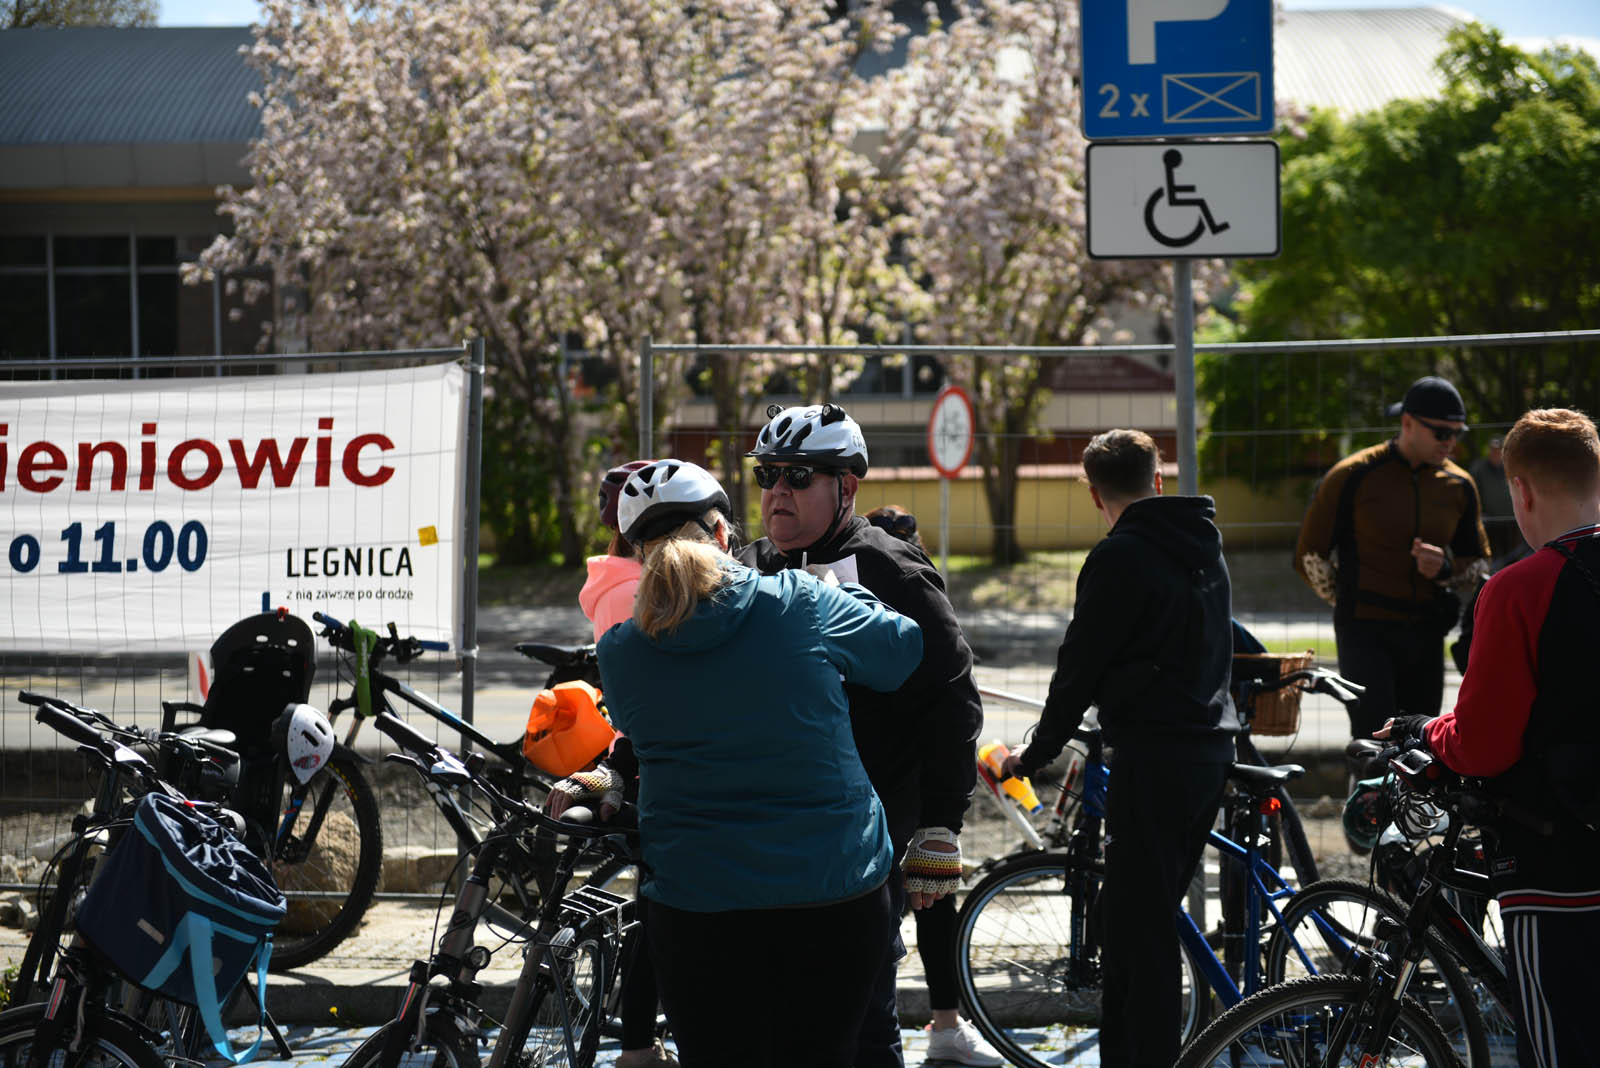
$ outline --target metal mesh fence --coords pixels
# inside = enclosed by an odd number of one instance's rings
[[[714,353],[809,362],[844,356],[866,359],[863,384],[833,395],[864,428],[873,467],[858,489],[857,513],[893,503],[916,515],[919,534],[935,564],[948,553],[947,586],[977,658],[981,687],[1043,699],[1072,606],[1078,568],[1105,527],[1082,482],[1081,451],[1095,432],[1131,426],[1151,433],[1163,449],[1166,492],[1177,492],[1180,480],[1171,345],[1071,349],[654,345],[645,351],[646,361],[703,361]],[[1600,330],[1524,334],[1197,346],[1198,489],[1214,497],[1232,577],[1235,615],[1274,652],[1312,651],[1319,666],[1338,667],[1331,612],[1291,567],[1294,541],[1317,480],[1338,458],[1394,435],[1399,419],[1386,413],[1415,378],[1436,373],[1459,385],[1473,426],[1452,457],[1465,468],[1480,463],[1491,439],[1531,406],[1568,406],[1600,413]],[[722,415],[708,397],[675,401],[657,452],[705,462],[742,495],[748,538],[761,536],[759,497],[742,454],[752,446],[769,401],[789,406],[817,400],[792,393],[744,397],[737,417]],[[979,447],[941,504],[940,477],[928,461],[927,424],[936,390],[947,380],[963,385],[977,398]],[[1349,740],[1347,714],[1329,698],[1309,695],[1302,703],[1298,732],[1257,739],[1267,756],[1325,760]],[[1032,416],[1007,423],[985,394],[1033,363],[1055,364],[1040,376],[1050,387]],[[1034,709],[989,698],[984,735],[1016,744],[1036,718]],[[1015,503],[1010,513],[993,514],[994,474],[977,461],[980,455],[1017,457]],[[1024,556],[1003,567],[990,559],[998,529],[1013,535]],[[1342,772],[1306,784],[1309,793],[1343,794]],[[1455,633],[1440,648],[1446,663],[1446,708],[1460,679],[1446,650]],[[1484,508],[1489,526],[1507,527],[1506,506]]]

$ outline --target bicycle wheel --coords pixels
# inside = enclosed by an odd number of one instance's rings
[[[403,1053],[394,1068],[477,1068],[480,1064],[476,1041],[461,1035],[456,1019],[444,1013],[432,1013],[427,1017],[422,1040],[416,1048]],[[365,1040],[344,1062],[344,1068],[379,1068],[383,1051],[392,1031],[402,1025],[397,1021],[392,1021],[381,1027]]]
[[[1436,1022],[1421,1005],[1408,998],[1403,1001],[1388,1040],[1381,1051],[1362,1053],[1351,1037],[1366,983],[1361,979],[1337,974],[1299,979],[1263,990],[1224,1012],[1182,1053],[1175,1068],[1246,1068],[1253,1065],[1323,1066],[1344,1065],[1377,1068],[1388,1066],[1416,1068],[1460,1068],[1461,1063]]]
[[[564,928],[552,939],[550,951],[557,964],[553,970],[548,960],[537,965],[525,1012],[517,1013],[514,999],[507,1021],[512,1049],[523,1059],[514,1063],[546,1068],[592,1068],[605,1019],[609,991],[615,979],[616,948],[603,922],[590,920],[579,929]]]
[[[1084,1056],[1097,1064],[1101,982],[1098,940],[1089,930],[1082,946],[1073,946],[1073,908],[1067,858],[1059,853],[1019,857],[998,867],[969,893],[958,915],[957,967],[962,1003],[975,1026],[1012,1064],[1025,1067],[1079,1063]],[[1203,1023],[1208,998],[1186,946],[1183,951],[1183,1039],[1191,1038]],[[1080,912],[1085,927],[1093,927],[1093,901]],[[1086,885],[1097,889],[1101,875],[1091,871]]]
[[[83,1021],[84,1048],[76,1053],[55,1049],[42,1062],[49,1068],[140,1068],[163,1068],[164,1060],[130,1029],[110,1018],[90,1016]],[[35,1038],[44,1019],[45,1005],[31,1004],[0,1013],[0,1064],[7,1068],[27,1068],[34,1053]]]
[[[1327,879],[1300,890],[1282,908],[1282,920],[1269,941],[1265,966],[1269,985],[1311,974],[1358,973],[1358,959],[1371,952],[1377,940],[1375,930],[1380,917],[1404,923],[1407,907],[1389,894],[1353,879]],[[1423,958],[1406,991],[1431,1013],[1461,1058],[1473,1068],[1486,1068],[1492,1061],[1484,1024],[1472,985],[1440,937],[1428,932]]]
[[[276,932],[270,966],[275,972],[296,968],[324,956],[356,929],[372,901],[379,882],[383,856],[380,812],[376,793],[353,756],[335,755],[310,782],[302,795],[305,800],[291,819],[288,814],[297,793],[285,788],[284,821],[278,830],[272,871],[288,900],[288,912]]]

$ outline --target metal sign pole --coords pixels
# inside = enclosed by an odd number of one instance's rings
[[[1192,296],[1192,264],[1190,260],[1181,258],[1174,261],[1173,278],[1175,364],[1176,442],[1180,494],[1193,496],[1198,494],[1195,363],[1194,358],[1194,308]]]
[[[948,579],[948,552],[949,530],[950,481],[948,477],[940,476],[940,562],[939,567],[940,573]]]

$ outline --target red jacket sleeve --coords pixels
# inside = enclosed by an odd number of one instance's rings
[[[1429,746],[1450,768],[1461,774],[1487,777],[1504,773],[1522,756],[1524,734],[1538,689],[1538,648],[1541,633],[1564,558],[1554,550],[1545,549],[1491,577],[1477,600],[1470,657],[1454,710],[1435,719],[1426,730]]]

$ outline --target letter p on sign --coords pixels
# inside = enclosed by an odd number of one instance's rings
[[[1217,17],[1227,8],[1229,0],[1127,0],[1128,60],[1129,66],[1156,63],[1155,28],[1159,22],[1205,21]]]

